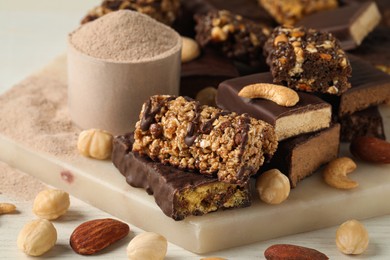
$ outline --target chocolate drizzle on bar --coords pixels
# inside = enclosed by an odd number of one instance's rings
[[[140,127],[143,131],[147,131],[154,122],[155,124],[155,117],[161,110],[164,105],[169,101],[174,99],[174,97],[169,97],[169,98],[162,100],[164,101],[159,102],[157,106],[152,110],[152,100],[150,99],[146,101],[145,107],[145,111],[142,116],[141,120]]]
[[[196,102],[195,107],[195,117],[192,122],[189,122],[187,129],[187,133],[185,137],[185,143],[187,146],[191,146],[194,142],[197,136],[197,129],[200,122],[199,123],[200,117],[200,103],[198,102]]]

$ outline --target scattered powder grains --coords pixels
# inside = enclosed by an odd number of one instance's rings
[[[92,22],[86,24],[82,26],[70,35],[69,39],[71,44],[78,50],[90,56],[97,58],[121,62],[135,62],[144,61],[163,56],[168,55],[173,48],[177,45],[180,40],[179,36],[174,30],[163,24],[158,22],[150,17],[137,12],[126,10],[122,10],[110,13]]]
[[[0,194],[4,194],[8,197],[16,198],[22,201],[32,201],[35,197],[37,193],[47,186],[32,176],[26,174],[13,168],[2,162],[0,162]]]

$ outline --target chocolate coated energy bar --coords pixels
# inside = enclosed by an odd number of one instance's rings
[[[148,158],[135,154],[131,151],[133,142],[132,134],[119,136],[114,139],[112,161],[131,186],[145,189],[148,193],[153,195],[157,204],[166,215],[176,220],[181,220],[190,215],[202,215],[222,209],[239,208],[250,206],[251,202],[249,188],[249,182],[243,186],[221,182],[215,177],[211,178],[197,173],[184,171],[169,165],[164,165],[158,162],[154,162]]]

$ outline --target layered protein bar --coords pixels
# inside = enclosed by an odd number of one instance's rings
[[[135,140],[132,151],[147,156],[153,160],[172,165],[182,169],[193,170],[205,175],[217,176],[219,181],[242,185],[246,184],[250,177],[256,173],[265,160],[271,158],[277,147],[277,141],[273,126],[263,121],[255,119],[247,115],[224,111],[218,108],[209,106],[201,106],[197,101],[181,96],[177,97],[165,95],[154,95],[143,105],[140,115],[140,119],[136,124],[134,135]]]
[[[243,186],[218,181],[217,177],[209,177],[198,173],[182,170],[169,165],[164,165],[158,162],[154,162],[145,156],[140,156],[132,152],[133,136],[130,132],[129,134],[114,137],[112,159],[113,163],[118,169],[122,175],[126,177],[127,183],[134,187],[146,189],[147,193],[154,196],[155,202],[167,216],[179,221],[191,215],[199,216],[219,210],[247,207],[251,205],[250,182]]]

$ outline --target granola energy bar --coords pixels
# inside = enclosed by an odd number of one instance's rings
[[[250,176],[256,173],[266,158],[271,158],[277,147],[277,142],[274,128],[266,122],[252,118],[245,114],[240,115],[209,106],[202,106],[196,101],[181,96],[177,97],[162,95],[152,96],[143,106],[140,115],[140,119],[137,123],[134,135],[135,141],[133,147],[133,152],[148,156],[153,160],[168,164],[184,169],[197,171],[204,175],[217,176],[219,181],[242,185],[246,184]]]

